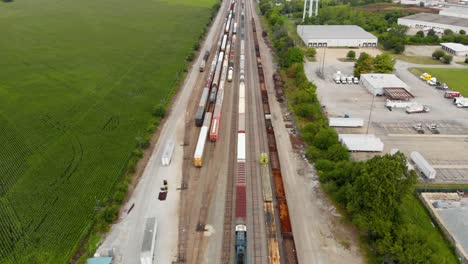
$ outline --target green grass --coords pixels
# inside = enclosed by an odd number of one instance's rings
[[[468,69],[462,69],[440,68],[412,68],[412,72],[418,76],[424,72],[426,72],[437,78],[439,81],[444,82],[448,85],[451,90],[455,90],[461,92],[462,96],[468,97],[468,83],[467,81]]]
[[[432,222],[428,213],[422,203],[413,195],[409,195],[404,201],[402,207],[402,214],[406,223],[410,223],[412,224],[423,233],[425,234],[426,241],[430,241],[431,249],[435,250],[440,258],[445,260],[445,263],[459,263],[451,245],[442,235],[438,228],[434,226]]]
[[[438,60],[434,60],[432,57],[424,56],[410,56],[399,54],[391,54],[394,58],[400,60],[408,62],[417,64],[436,65],[441,65],[444,63]]]
[[[17,0],[7,4],[0,2],[0,175],[0,263],[67,263],[80,241],[87,234],[95,215],[95,206],[106,198],[120,177],[136,144],[136,137],[143,134],[151,118],[151,107],[165,99],[176,78],[185,66],[184,61],[208,20],[214,0],[138,1],[122,0],[84,1],[58,0]]]

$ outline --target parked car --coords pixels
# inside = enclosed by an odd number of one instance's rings
[[[358,77],[354,77],[353,80],[354,85],[355,84],[359,84],[359,80]]]
[[[444,90],[448,90],[448,85],[447,87],[446,83],[442,83],[438,82],[438,85],[437,83],[435,88],[438,89]]]
[[[432,77],[431,75],[427,73],[422,73],[424,74],[420,75],[420,79],[425,80],[423,81],[427,81],[431,79]]]
[[[429,85],[434,86],[437,84],[437,79],[434,77],[432,77],[432,78],[427,81],[427,82]]]

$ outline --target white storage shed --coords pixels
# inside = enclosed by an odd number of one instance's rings
[[[378,40],[376,36],[355,25],[297,25],[297,32],[305,44],[310,47],[377,47]]]
[[[441,43],[442,50],[443,50],[456,56],[468,56],[468,46],[462,45],[464,44],[454,43]]]
[[[374,95],[384,95],[384,88],[403,88],[407,91],[409,91],[408,86],[401,80],[393,74],[361,74],[360,79],[361,77],[361,82],[368,91]]]

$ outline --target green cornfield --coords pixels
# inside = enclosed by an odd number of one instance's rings
[[[186,57],[209,19],[214,0],[80,0],[15,0],[9,3],[0,2],[0,263],[31,264],[38,263],[68,263],[74,252],[91,227],[100,201],[105,200],[123,173],[138,136],[143,134],[151,118],[152,107],[166,98],[175,81],[182,73]]]

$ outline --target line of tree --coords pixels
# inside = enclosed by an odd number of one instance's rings
[[[281,67],[280,71],[285,79],[289,105],[294,116],[298,120],[300,135],[306,145],[306,157],[314,164],[323,187],[335,200],[343,205],[352,221],[359,229],[369,243],[377,258],[376,263],[398,263],[402,264],[425,263],[447,263],[448,261],[438,254],[437,246],[424,231],[404,217],[401,211],[403,201],[412,194],[416,181],[415,171],[407,171],[405,155],[401,154],[378,156],[364,162],[351,161],[349,152],[346,147],[339,143],[337,132],[329,127],[316,93],[316,86],[306,78],[302,59],[296,58],[299,53],[293,50],[294,44],[288,34],[287,30],[281,21],[281,8],[273,6],[270,0],[260,0],[260,10],[267,19],[269,29],[273,33],[269,35],[279,59]],[[369,54],[362,53],[358,60],[367,63],[372,71],[393,72],[393,65],[390,61],[391,57],[386,53],[373,58]]]

